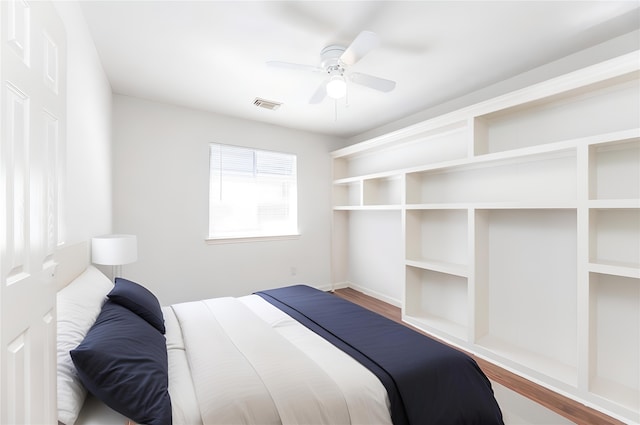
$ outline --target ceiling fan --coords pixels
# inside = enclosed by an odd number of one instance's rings
[[[282,68],[304,70],[314,72],[324,72],[328,74],[329,78],[322,82],[310,99],[308,103],[315,104],[322,102],[328,96],[334,99],[340,99],[346,95],[346,86],[347,82],[345,75],[353,83],[361,85],[383,92],[391,92],[395,87],[397,82],[363,73],[349,71],[349,67],[356,63],[372,50],[379,46],[380,42],[379,37],[372,31],[362,31],[348,47],[337,45],[329,45],[322,49],[320,53],[321,61],[319,66],[308,65],[277,61],[268,61],[266,65]]]

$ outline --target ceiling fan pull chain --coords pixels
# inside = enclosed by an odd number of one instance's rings
[[[348,108],[349,106],[349,86],[347,83],[346,87],[345,96],[345,108]]]

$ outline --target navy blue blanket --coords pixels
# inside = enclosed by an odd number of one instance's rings
[[[290,286],[256,293],[353,357],[375,374],[386,388],[391,404],[391,415],[394,425],[465,424],[490,425],[503,423],[501,411],[494,397],[490,382],[473,359],[467,355],[386,318],[338,297],[304,285]]]

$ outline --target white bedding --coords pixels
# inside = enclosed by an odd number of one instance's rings
[[[255,423],[260,424],[391,424],[388,397],[383,385],[374,375],[352,358],[257,295],[238,298],[221,298],[177,304],[162,308],[165,320],[169,368],[169,388],[172,404],[173,423],[194,425]],[[81,424],[108,423],[92,420],[94,413],[83,411]],[[105,408],[92,406],[96,413],[102,409],[102,416]]]
[[[162,308],[165,321],[168,356],[169,383],[169,391],[172,402],[172,414],[173,424],[177,425],[182,424],[190,424],[197,425],[202,424],[187,359],[180,325],[171,307],[167,306]]]
[[[386,391],[378,379],[353,359],[258,296],[253,295],[240,298],[221,298],[172,305],[182,333],[185,351],[202,420],[205,425],[243,423],[278,424],[391,424]],[[174,397],[176,387],[170,379],[170,391],[174,408],[174,423],[186,409]],[[170,368],[175,366],[170,359]]]

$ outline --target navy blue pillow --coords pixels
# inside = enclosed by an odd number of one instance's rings
[[[144,287],[134,282],[120,278],[116,278],[115,285],[111,292],[107,295],[110,300],[127,308],[143,318],[163,334],[166,332],[163,315],[158,301],[154,294]]]
[[[80,379],[88,391],[112,408],[137,423],[152,425],[168,425],[172,424],[171,404],[168,388],[168,363],[165,337],[143,319],[123,306],[107,301],[104,305],[95,323],[90,329],[82,343],[70,353]]]

